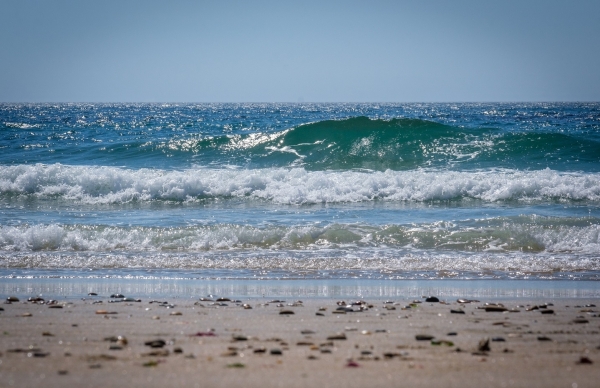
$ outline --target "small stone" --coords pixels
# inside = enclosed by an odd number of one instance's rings
[[[67,375],[68,373],[68,371],[66,370],[59,370],[58,373],[60,375]]]
[[[485,306],[485,311],[488,312],[503,312],[508,310],[505,307],[497,305],[488,305],[490,306]]]
[[[264,347],[258,347],[253,350],[253,352],[257,354],[261,354],[266,352],[266,348]]]
[[[418,341],[429,341],[435,338],[434,337],[434,336],[426,334],[419,334],[415,336],[415,339]]]
[[[14,296],[11,296],[7,297],[6,301],[11,303],[14,302],[18,302],[20,301],[19,298],[18,298]]]
[[[157,340],[146,341],[144,344],[144,345],[149,346],[153,348],[161,348],[165,346],[166,344],[166,342],[165,341],[161,339],[157,339]]]
[[[52,333],[48,332],[44,332],[43,331],[42,336],[48,336],[53,337],[54,335]]]
[[[179,354],[183,353],[183,351],[181,347],[175,347],[173,350],[174,353]]]
[[[582,324],[589,323],[589,320],[588,320],[584,318],[577,318],[572,321],[572,322],[576,324]]]
[[[552,341],[552,339],[546,336],[539,336],[537,337],[538,341]]]
[[[554,314],[554,310],[548,309],[542,309],[544,310],[540,310],[541,314]]]
[[[98,294],[94,292],[90,292],[89,294],[88,292],[88,296],[97,296]]]
[[[303,330],[302,329],[301,334],[306,335],[316,334],[315,333],[315,332],[311,330]]]
[[[242,363],[237,362],[239,363],[235,363],[229,364],[226,366],[229,368],[233,368],[238,369],[245,368],[245,365]]]
[[[247,341],[248,338],[246,336],[239,334],[233,334],[232,337],[234,341]]]
[[[281,315],[294,315],[295,313],[294,311],[290,310],[282,310],[278,313]]]
[[[481,340],[480,341],[478,345],[478,351],[481,352],[487,352],[491,350],[489,343],[490,342],[489,338],[485,338]]]
[[[585,356],[581,356],[577,364],[593,364],[593,361],[589,358]]]
[[[114,294],[110,295],[110,298],[114,298],[117,299],[121,298],[125,298],[125,296],[119,293]]]
[[[218,302],[231,302],[231,299],[225,297],[222,297],[215,300]]]
[[[183,314],[180,312],[172,312],[168,315],[175,316],[180,316]]]
[[[506,340],[502,337],[492,337],[491,340],[493,342],[505,342]]]
[[[274,348],[270,350],[270,354],[273,355],[281,355],[283,354],[281,349],[275,348]]]
[[[465,312],[461,309],[452,309],[449,311],[453,314],[465,314]]]
[[[438,298],[434,296],[430,296],[425,299],[425,302],[435,303],[439,302],[439,298]]]
[[[347,338],[345,334],[346,333],[338,333],[334,335],[332,335],[327,337],[327,340],[346,340]]]
[[[52,309],[61,309],[64,307],[61,305],[55,304],[53,305],[49,305],[48,307]]]

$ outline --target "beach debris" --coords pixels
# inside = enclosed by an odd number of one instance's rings
[[[452,309],[449,311],[453,314],[465,314],[465,312],[461,309]]]
[[[281,310],[279,313],[279,315],[294,315],[295,313],[294,311],[290,310]]]
[[[264,347],[258,347],[253,350],[253,353],[260,354],[262,354],[266,352],[266,348]]]
[[[48,332],[44,332],[43,331],[42,336],[46,336],[53,337],[54,335],[52,333]]]
[[[181,316],[182,314],[182,313],[177,311],[177,312],[175,311],[173,312],[172,312],[168,315],[175,316]]]
[[[305,329],[307,330],[303,330],[302,329],[301,334],[306,335],[308,335],[317,334],[312,330]]]
[[[360,367],[360,366],[361,365],[356,362],[350,359],[350,360],[347,361],[346,366],[347,367],[353,368]]]
[[[10,303],[14,302],[18,302],[20,301],[19,298],[18,298],[14,296],[9,296],[8,298],[7,296],[6,302]]]
[[[237,362],[237,363],[228,364],[227,367],[227,368],[231,368],[238,369],[245,368],[245,364]]]
[[[502,337],[492,337],[491,340],[493,342],[505,342],[506,340]]]
[[[86,295],[91,296],[97,296],[98,294],[94,292],[90,292]]]
[[[126,297],[122,294],[118,293],[114,294],[112,294],[111,293],[110,298],[119,299],[125,298]]]
[[[63,305],[53,304],[51,305],[49,305],[48,308],[55,309],[62,309],[63,307]]]
[[[440,302],[439,298],[438,298],[434,296],[428,296],[430,297],[426,297],[425,302],[434,303],[436,303]]]
[[[245,309],[252,309],[252,306],[246,303],[241,306]]]
[[[270,350],[270,354],[273,355],[283,355],[283,353],[281,349],[277,348],[274,348]]]
[[[431,335],[427,334],[419,334],[415,336],[415,339],[418,341],[430,341],[434,339],[435,337]]]
[[[328,340],[332,341],[333,340],[346,340],[347,338],[345,334],[346,333],[336,333],[336,334],[328,336],[327,339]]]
[[[554,314],[554,310],[548,309],[543,309],[539,311],[541,312],[539,313],[544,314]]]
[[[325,315],[321,312],[316,312],[315,315],[318,316],[323,316]]]
[[[231,302],[231,299],[226,297],[221,297],[216,299],[216,302]]]
[[[31,313],[27,312],[22,314],[21,313],[21,317],[31,317],[32,315]]]
[[[305,341],[300,341],[295,344],[298,346],[314,346],[314,343],[313,342]]]

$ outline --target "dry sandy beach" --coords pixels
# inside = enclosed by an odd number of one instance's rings
[[[425,298],[398,300],[373,299],[361,301],[328,299],[278,300],[255,298],[240,300],[151,300],[110,302],[109,296],[86,296],[80,299],[32,302],[24,299],[0,305],[0,387],[103,387],[107,386],[248,387],[395,387],[399,386],[450,387],[597,387],[600,378],[600,301],[591,299],[511,299],[486,305],[486,300],[462,303],[456,299],[427,302]]]

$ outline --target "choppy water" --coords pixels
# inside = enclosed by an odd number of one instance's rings
[[[600,103],[538,104],[116,104],[0,105],[0,263],[5,277],[25,269],[71,269],[75,274],[91,268],[107,275],[113,269],[161,269],[170,276],[191,276],[203,271],[226,271],[226,277],[343,278],[354,277],[404,279],[433,278],[600,279]]]

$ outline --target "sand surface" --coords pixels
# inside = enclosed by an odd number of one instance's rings
[[[19,302],[0,305],[0,387],[98,387],[117,386],[140,387],[417,387],[598,387],[600,379],[600,316],[599,301],[588,299],[515,299],[500,301],[508,311],[485,311],[485,302],[459,303],[456,299],[426,303],[424,298],[415,299],[365,299],[364,304],[351,306],[352,312],[334,313],[341,305],[345,306],[356,300],[320,299],[274,301],[265,297],[221,302],[186,299],[109,303],[109,297],[87,296],[83,299],[61,300],[55,305],[28,302],[22,297]],[[433,340],[416,340],[417,335],[433,336]],[[165,341],[154,343],[155,348],[144,343],[157,340]]]

